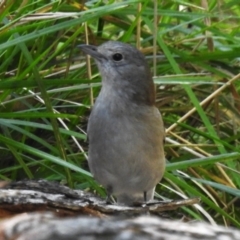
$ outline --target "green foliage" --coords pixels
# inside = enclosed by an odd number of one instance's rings
[[[28,178],[42,178],[62,181],[75,188],[96,190],[102,197],[105,193],[93,180],[88,170],[86,160],[87,153],[86,132],[87,119],[91,103],[98,93],[100,84],[99,74],[94,63],[91,66],[76,46],[88,40],[91,44],[100,44],[108,40],[117,40],[134,44],[139,43],[156,75],[157,95],[156,103],[163,115],[167,133],[165,152],[168,163],[165,178],[157,187],[157,192],[170,199],[196,197],[201,197],[201,204],[181,210],[191,218],[202,219],[227,225],[240,226],[239,202],[240,190],[239,166],[240,152],[239,144],[240,132],[240,92],[239,67],[240,38],[239,31],[240,9],[238,1],[189,1],[158,1],[157,15],[154,15],[154,1],[87,1],[83,6],[80,1],[4,0],[0,7],[0,160],[0,178],[4,180]],[[158,64],[152,64],[156,59]],[[153,54],[157,48],[157,55]]]

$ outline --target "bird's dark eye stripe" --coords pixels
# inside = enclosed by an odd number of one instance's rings
[[[116,53],[112,55],[113,60],[116,61],[121,61],[123,59],[123,55],[119,53]]]

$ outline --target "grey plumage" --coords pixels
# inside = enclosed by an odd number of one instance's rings
[[[93,108],[89,119],[87,132],[89,141],[89,166],[94,178],[108,190],[117,197],[118,203],[130,205],[136,202],[144,202],[144,193],[145,191],[147,201],[152,200],[156,184],[160,181],[163,175],[165,167],[165,161],[163,145],[165,134],[163,123],[160,113],[155,106],[155,90],[149,68],[142,53],[132,46],[119,42],[111,41],[103,44],[98,47],[87,45],[78,46],[87,54],[91,55],[95,60],[102,77],[102,88]]]

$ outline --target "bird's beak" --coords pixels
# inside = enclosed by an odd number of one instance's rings
[[[95,59],[100,61],[104,59],[106,59],[106,57],[102,54],[99,52],[98,53],[98,48],[96,46],[92,45],[81,44],[81,45],[76,46],[81,49],[84,53],[89,55]]]

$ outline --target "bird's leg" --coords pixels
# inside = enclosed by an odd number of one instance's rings
[[[147,192],[145,190],[143,193],[144,202],[146,203],[147,201]]]
[[[106,190],[107,192],[106,204],[112,204],[113,203],[112,198],[112,194],[113,190],[112,186],[107,186]]]

